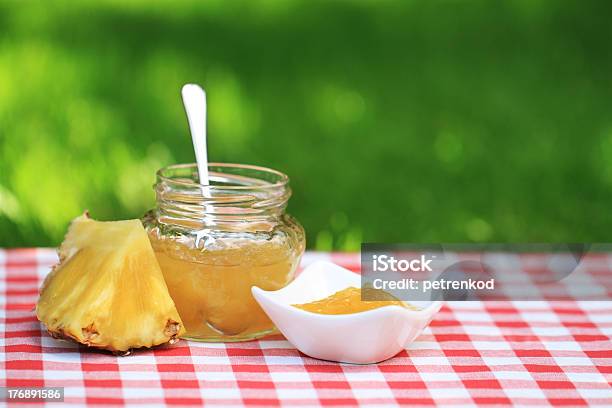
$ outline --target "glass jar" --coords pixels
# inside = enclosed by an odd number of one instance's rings
[[[291,193],[288,177],[283,173],[267,168],[238,164],[210,163],[209,168],[210,185],[206,186],[199,184],[196,164],[174,165],[159,169],[155,186],[157,207],[145,214],[143,221],[172,297],[187,331],[185,338],[202,341],[242,341],[262,337],[274,331],[274,326],[251,295],[251,286],[257,286],[266,290],[276,290],[288,284],[293,278],[305,246],[305,237],[303,227],[284,211]]]

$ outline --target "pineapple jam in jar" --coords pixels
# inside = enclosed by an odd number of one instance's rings
[[[305,247],[305,235],[302,226],[284,211],[291,193],[288,176],[269,168],[238,164],[209,163],[210,185],[204,186],[199,184],[196,164],[173,165],[158,170],[155,187],[157,207],[145,214],[143,221],[169,290],[187,331],[183,338],[202,341],[243,341],[262,337],[275,331],[272,323],[251,295],[251,286],[257,286],[265,290],[281,289],[292,280]]]

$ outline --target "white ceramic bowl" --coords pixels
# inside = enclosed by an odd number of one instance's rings
[[[305,268],[299,276],[287,286],[277,291],[266,291],[256,287],[252,287],[253,296],[283,335],[299,350],[306,355],[320,359],[342,362],[360,364],[376,363],[392,357],[403,349],[418,336],[429,323],[443,302],[410,302],[422,310],[415,311],[392,305],[354,314],[330,315],[318,314],[302,310],[290,305],[306,303],[327,297],[334,293],[350,286],[361,287],[361,280],[359,275],[332,263],[324,261],[318,261]]]

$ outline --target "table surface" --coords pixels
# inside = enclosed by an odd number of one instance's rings
[[[120,357],[51,338],[36,320],[33,309],[41,281],[57,258],[53,249],[0,250],[1,326],[0,386],[20,387],[35,386],[65,387],[65,403],[87,403],[156,406],[179,404],[230,406],[251,405],[270,406],[368,405],[452,406],[495,405],[548,406],[612,406],[612,302],[455,302],[446,304],[421,336],[396,357],[379,364],[361,366],[320,361],[301,354],[280,336],[242,343],[204,343],[181,341],[177,344]],[[359,254],[306,253],[301,266],[318,259],[327,259],[355,271],[359,270]]]

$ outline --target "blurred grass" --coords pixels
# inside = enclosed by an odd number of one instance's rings
[[[477,1],[196,1],[177,3],[159,0],[123,2],[112,0],[93,2],[0,1],[0,246],[58,245],[69,220],[86,208],[98,219],[134,218],[155,204],[151,188],[155,170],[167,164],[195,160],[178,91],[184,82],[199,82],[206,87],[209,100],[209,153],[211,160],[260,164],[289,173],[294,191],[289,210],[306,226],[310,248],[355,250],[362,241],[448,242],[456,241],[610,241],[612,190],[612,31],[610,2],[549,0]]]

